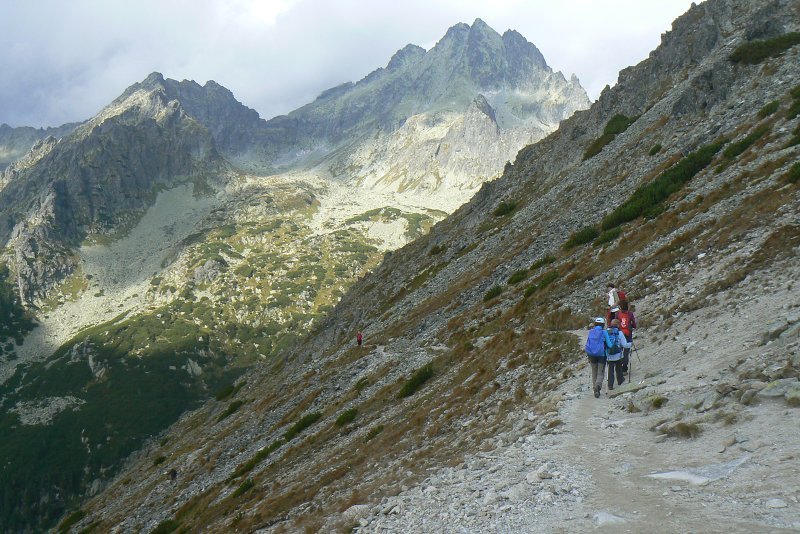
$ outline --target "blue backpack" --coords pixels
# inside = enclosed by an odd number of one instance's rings
[[[605,349],[606,347],[604,337],[605,332],[603,328],[593,327],[589,332],[585,346],[585,351],[589,357],[605,357]]]
[[[611,327],[608,331],[609,337],[611,340],[612,344],[608,351],[609,355],[617,354],[621,352],[621,347],[619,343],[619,329]]]

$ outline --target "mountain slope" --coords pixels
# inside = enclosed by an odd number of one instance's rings
[[[467,465],[480,480],[491,480],[489,461],[534,451],[513,445],[533,432],[539,447],[557,446],[563,420],[576,421],[566,410],[561,384],[577,386],[572,374],[586,372],[574,330],[602,311],[605,282],[620,279],[637,306],[651,356],[647,369],[660,374],[618,405],[639,421],[652,421],[654,444],[713,465],[718,454],[708,437],[723,435],[726,428],[768,433],[778,451],[791,446],[791,433],[770,430],[785,423],[796,381],[797,293],[790,278],[798,269],[798,124],[799,48],[783,36],[797,31],[798,3],[708,0],[678,19],[648,60],[621,73],[619,83],[587,111],[576,114],[545,140],[521,151],[512,167],[425,236],[391,255],[370,275],[356,283],[309,340],[284,354],[284,365],[256,368],[238,381],[233,394],[184,416],[165,436],[169,440],[146,448],[102,494],[86,503],[79,527],[153,530],[158,524],[189,529],[289,531],[365,527],[391,513],[415,530],[491,526],[457,514],[424,523],[403,503],[416,504],[414,485],[433,499],[447,466]],[[738,480],[733,487],[718,482],[703,497],[710,507],[691,505],[692,519],[726,528],[792,528],[792,511],[773,501],[768,512],[738,523],[754,488]],[[592,453],[573,448],[560,457],[564,469],[530,480],[566,480],[583,497]],[[751,446],[759,474],[796,490],[791,477],[797,458],[788,453],[777,468],[769,448]],[[490,517],[525,502],[477,484],[471,493]],[[572,510],[574,518],[595,512],[554,485],[540,511]],[[660,515],[631,525],[637,532],[685,529],[684,517]],[[698,343],[710,354],[701,366],[703,381],[673,366],[692,363],[686,355]],[[773,324],[749,324],[748,308],[761,318],[779,301],[787,314]],[[732,59],[745,46],[775,52],[752,63]],[[663,393],[675,395],[657,416],[637,411]],[[692,327],[716,316],[727,321],[711,329]],[[364,329],[368,347],[353,347],[354,332]],[[248,406],[221,421],[217,418],[235,403]],[[776,296],[753,296],[753,288],[765,287]],[[164,464],[154,468],[153,458],[164,456]],[[744,342],[744,352],[728,350]],[[595,424],[585,413],[578,421]]]

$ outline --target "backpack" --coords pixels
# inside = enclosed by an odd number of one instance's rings
[[[619,330],[615,328],[610,328],[608,331],[609,337],[612,343],[611,347],[607,350],[609,355],[617,354],[621,352],[621,348],[619,342]]]
[[[630,311],[618,311],[616,318],[619,320],[620,324],[619,330],[627,337],[625,338],[631,338],[633,326],[632,315]]]
[[[605,357],[605,345],[604,336],[605,332],[603,328],[593,327],[589,332],[585,346],[585,351],[589,357]]]
[[[625,292],[621,290],[617,290],[618,301],[628,301],[627,296]]]

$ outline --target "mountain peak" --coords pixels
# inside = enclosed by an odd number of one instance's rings
[[[424,48],[413,44],[408,44],[393,55],[387,66],[387,70],[395,70],[415,61],[425,55],[426,51]]]

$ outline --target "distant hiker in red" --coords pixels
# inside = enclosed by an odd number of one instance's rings
[[[637,328],[636,318],[634,312],[629,309],[629,304],[627,300],[622,300],[620,303],[620,310],[617,314],[617,319],[619,322],[619,328],[625,337],[628,343],[632,343],[633,339],[633,330]],[[621,362],[621,368],[623,373],[627,374],[630,354],[630,348],[623,348],[623,358]]]
[[[363,333],[359,331],[356,337],[357,343],[359,347],[362,346],[363,338]]]

